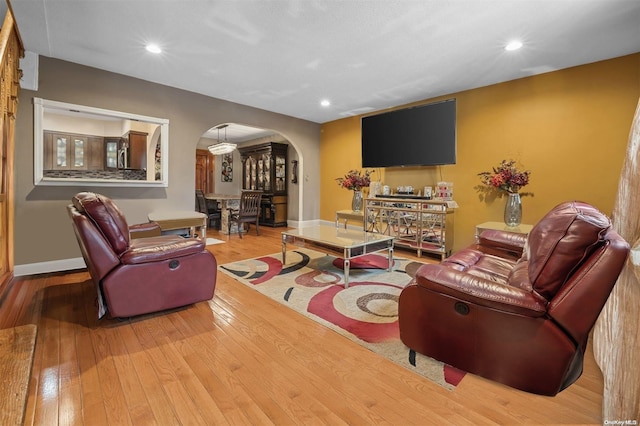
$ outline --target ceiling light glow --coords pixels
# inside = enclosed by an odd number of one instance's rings
[[[522,42],[518,40],[515,40],[510,42],[505,46],[505,50],[510,51],[514,51],[520,49],[523,45],[523,43]]]
[[[158,54],[162,52],[161,48],[156,44],[149,44],[146,46],[146,50],[152,53]]]
[[[220,142],[222,143],[215,144],[208,146],[208,150],[214,155],[220,155],[229,153],[233,152],[236,148],[237,144],[230,143],[226,142]]]
[[[329,107],[331,105],[330,101],[325,99],[320,102],[320,105],[324,107]]]

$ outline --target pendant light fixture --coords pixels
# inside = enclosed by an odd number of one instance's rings
[[[216,127],[218,131],[218,143],[209,146],[208,149],[213,155],[220,155],[230,153],[236,149],[237,145],[232,143],[227,142],[226,128],[229,126],[227,124],[223,124]],[[224,142],[220,142],[220,129],[224,128],[225,130]]]

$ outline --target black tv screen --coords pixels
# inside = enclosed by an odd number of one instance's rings
[[[361,122],[362,164],[363,168],[411,166],[426,166],[452,164],[456,164],[456,99],[451,99],[444,101],[387,112],[362,118]]]

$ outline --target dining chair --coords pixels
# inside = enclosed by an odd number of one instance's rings
[[[241,225],[246,223],[249,228],[250,223],[255,223],[256,229],[256,235],[259,235],[259,220],[262,195],[263,191],[253,190],[243,190],[241,193],[240,203],[238,209],[229,209],[228,232],[231,235],[231,227],[233,223],[237,224],[239,237],[242,238],[242,230]]]
[[[221,210],[213,207],[209,206],[202,190],[197,189],[195,190],[196,202],[196,210],[206,215],[207,215],[207,226],[211,228],[220,229],[221,217]]]

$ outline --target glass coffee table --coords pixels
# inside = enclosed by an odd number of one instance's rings
[[[344,286],[348,289],[350,261],[355,258],[368,254],[385,250],[388,252],[388,271],[391,272],[393,263],[393,257],[394,237],[389,235],[353,230],[342,229],[334,226],[320,225],[310,227],[300,228],[282,232],[282,265],[286,265],[286,253],[287,243],[295,244],[300,243],[308,244],[323,251],[328,251],[336,254],[344,259]]]

